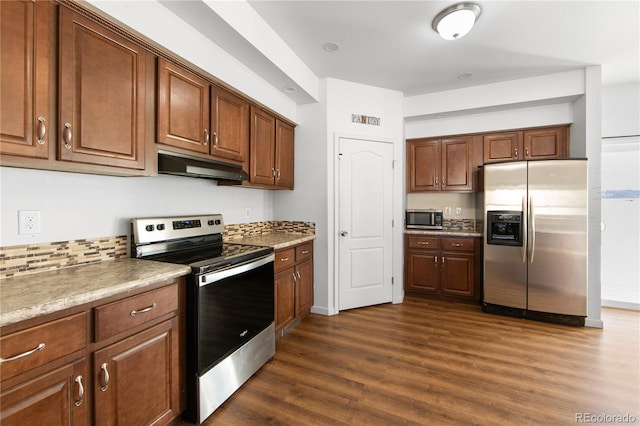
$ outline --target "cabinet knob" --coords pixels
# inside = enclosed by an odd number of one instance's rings
[[[82,376],[80,375],[75,378],[75,383],[79,384],[78,385],[78,397],[74,402],[74,406],[78,407],[83,404],[84,394],[84,387],[82,383]]]
[[[110,378],[108,370],[108,366],[107,363],[103,363],[100,368],[101,372],[103,373],[102,382],[100,389],[103,392],[107,390],[109,384]]]
[[[38,123],[37,124],[37,143],[44,146],[45,142],[44,137],[46,133],[46,127],[45,123],[46,121],[44,117],[41,116],[37,118]]]
[[[348,235],[348,232],[346,231],[341,231],[340,233],[341,237],[342,235],[343,237]]]
[[[64,146],[67,149],[71,149],[72,135],[71,123],[66,123],[65,122],[64,127],[62,134]]]

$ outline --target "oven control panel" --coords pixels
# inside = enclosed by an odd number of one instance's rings
[[[131,220],[131,229],[134,243],[139,244],[150,243],[180,238],[206,235],[213,234],[221,234],[224,230],[224,225],[222,215],[218,214],[206,215],[186,217],[168,217],[146,218],[136,218]]]

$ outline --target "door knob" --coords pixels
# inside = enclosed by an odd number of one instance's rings
[[[342,235],[343,237],[348,235],[348,232],[346,231],[341,231],[340,233],[341,237]]]

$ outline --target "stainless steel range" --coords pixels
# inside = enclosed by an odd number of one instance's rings
[[[184,415],[186,420],[200,424],[263,365],[275,354],[273,249],[222,242],[222,233],[224,228],[222,215],[212,215],[179,217],[139,218],[131,219],[131,236],[130,241],[131,257],[180,264],[191,265],[192,272],[187,279],[186,299],[187,387],[187,409]]]

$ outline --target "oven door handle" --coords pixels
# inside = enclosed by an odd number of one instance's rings
[[[199,277],[199,286],[202,287],[232,276],[240,274],[260,267],[274,261],[275,255],[272,253],[269,255],[243,263],[234,266],[230,268],[205,274]]]

